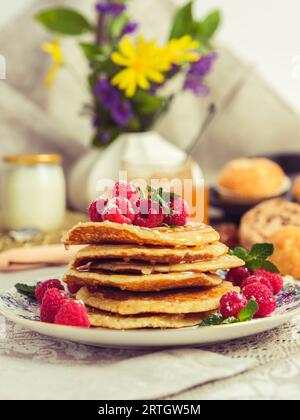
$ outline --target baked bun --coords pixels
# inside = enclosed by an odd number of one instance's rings
[[[284,226],[291,225],[300,226],[300,204],[290,202],[283,199],[278,198],[276,199],[268,200],[261,203],[253,208],[244,215],[241,220],[239,235],[241,244],[246,248],[249,249],[256,243],[269,242],[271,237],[280,229]]]
[[[286,181],[287,177],[282,169],[277,163],[265,158],[255,158],[251,159],[247,158],[242,158],[231,161],[227,164],[221,172],[218,179],[218,185],[222,196],[229,198],[234,196],[239,197],[253,199],[266,198],[280,195],[284,190],[286,186]]]
[[[289,225],[281,228],[270,238],[275,247],[275,251],[273,255],[270,259],[278,268],[283,275],[290,275],[296,278],[300,279],[300,226],[295,226]]]
[[[300,202],[300,175],[299,175],[295,178],[292,189],[292,194],[293,198]]]

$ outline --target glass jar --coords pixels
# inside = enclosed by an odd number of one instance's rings
[[[66,203],[66,188],[64,174],[61,166],[62,158],[58,155],[43,154],[41,155],[22,155],[8,156],[4,157],[3,174],[1,178],[1,191],[2,223],[4,229],[36,228],[46,232],[59,228],[63,223],[65,215]]]
[[[141,180],[146,181],[147,184],[156,188],[163,187],[167,190],[176,192],[186,200],[190,207],[192,221],[209,223],[208,206],[208,191],[204,184],[202,172],[198,164],[189,157],[185,161],[177,164],[170,164],[166,165],[130,163],[123,161],[121,163],[121,169],[122,173],[126,174],[128,181],[133,182],[144,189]],[[179,189],[174,188],[175,180],[179,181]]]

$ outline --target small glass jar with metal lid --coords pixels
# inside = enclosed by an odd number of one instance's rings
[[[60,155],[52,154],[39,154],[37,155],[13,155],[4,157],[3,172],[1,178],[1,192],[2,224],[4,229],[12,229],[35,228],[47,232],[59,228],[63,223],[65,215],[66,203],[66,187],[64,175],[61,165],[62,159]]]

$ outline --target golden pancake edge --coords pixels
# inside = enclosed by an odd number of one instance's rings
[[[188,263],[170,264],[152,264],[135,261],[126,262],[117,260],[101,260],[92,262],[86,265],[90,272],[100,271],[105,272],[127,274],[135,274],[148,275],[158,273],[195,272],[214,272],[220,270],[225,270],[242,266],[244,262],[235,256],[226,255],[213,259]],[[76,269],[80,271],[80,267]]]
[[[123,259],[125,262],[133,259],[139,261],[147,261],[151,263],[178,263],[182,261],[189,262],[198,261],[204,259],[216,258],[223,255],[227,254],[228,250],[227,246],[219,242],[193,247],[179,247],[147,246],[128,244],[108,244],[90,245],[83,248],[78,252],[72,263],[74,267],[89,261],[99,259]]]
[[[175,247],[180,246],[197,246],[203,244],[211,243],[219,240],[220,236],[213,228],[207,225],[199,223],[192,223],[186,226],[170,228],[169,227],[145,228],[133,225],[121,224],[106,221],[98,223],[92,222],[80,223],[75,226],[64,236],[63,241],[65,245],[95,244],[104,243],[126,243],[144,245],[158,245]]]
[[[105,328],[119,330],[142,329],[148,328],[155,329],[172,329],[195,326],[201,324],[202,320],[211,313],[210,312],[206,313],[173,315],[167,314],[148,314],[128,316],[124,316],[101,311],[88,308],[88,314],[90,321],[92,327],[101,328]]]
[[[219,275],[212,274],[187,272],[173,273],[163,273],[148,275],[132,275],[110,274],[104,273],[82,272],[72,269],[70,269],[63,277],[64,282],[84,286],[104,286],[115,287],[122,290],[135,291],[139,292],[167,290],[176,288],[216,286],[223,282]]]
[[[76,296],[77,299],[82,301],[89,307],[110,312],[117,313],[121,315],[129,315],[151,313],[186,314],[212,311],[218,309],[220,298],[226,293],[230,291],[239,291],[239,287],[234,287],[231,283],[223,281],[219,286],[207,288],[199,288],[175,290],[153,293],[138,293],[122,292],[114,289],[102,288],[94,291],[84,287],[79,290]]]

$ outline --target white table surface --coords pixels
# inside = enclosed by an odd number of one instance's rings
[[[206,347],[205,349],[236,358],[244,357],[255,359],[257,363],[256,367],[247,372],[228,379],[212,382],[173,396],[171,399],[184,399],[188,400],[201,399],[300,399],[300,316],[292,322],[274,330],[252,337],[224,344]],[[35,366],[42,378],[51,364],[68,364],[79,370],[81,366],[103,366],[129,358],[149,353],[148,351],[101,349],[73,343],[62,342],[27,331],[11,323],[6,323],[6,336],[0,336],[0,360],[6,360],[11,369],[17,369],[21,358],[23,367],[27,365],[33,370]],[[0,274],[0,293],[18,282],[25,282],[33,279],[50,278],[64,271],[64,267],[55,267],[19,273]],[[0,388],[0,398],[15,398],[14,383],[4,383]],[[80,397],[80,387],[73,387],[71,398],[76,399]],[[36,393],[30,397],[37,400],[43,396]],[[30,390],[30,378],[25,387]],[[57,398],[54,394],[48,398]]]

